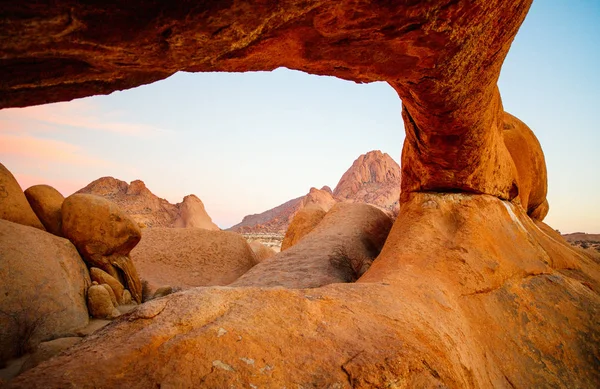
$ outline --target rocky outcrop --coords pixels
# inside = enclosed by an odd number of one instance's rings
[[[144,229],[141,241],[131,253],[131,257],[135,263],[141,278],[148,282],[152,288],[163,286],[182,287],[191,287],[213,285],[226,285],[234,281],[257,263],[255,256],[243,237],[236,233],[224,231],[212,231],[196,228],[175,229],[171,228],[152,228]]]
[[[0,163],[0,219],[7,220],[12,222],[37,228],[45,231],[44,227],[30,206],[20,186],[10,171],[5,166]]]
[[[517,185],[518,193],[517,199],[526,211],[529,216],[541,221],[544,219],[549,210],[548,202],[546,198],[547,192],[547,176],[546,165],[544,155],[539,142],[535,135],[528,126],[517,118],[505,112],[504,114],[503,131],[504,143],[509,151],[516,168]]]
[[[326,211],[318,207],[305,207],[296,213],[285,234],[281,247],[281,251],[283,251],[297,243],[302,238],[314,229],[326,215]]]
[[[101,197],[87,194],[74,194],[65,199],[62,206],[62,230],[65,237],[72,241],[90,267],[97,267],[103,270],[119,281],[130,290],[133,297],[137,302],[141,302],[141,284],[134,265],[129,257],[129,253],[137,244],[141,238],[141,232],[137,224],[114,203]]]
[[[305,207],[315,207],[327,212],[339,201],[365,203],[377,206],[385,211],[391,216],[395,217],[399,209],[400,185],[401,170],[397,163],[387,154],[375,150],[362,155],[358,158],[343,176],[333,192],[327,185],[321,189],[311,188],[308,194],[302,197],[291,200],[277,207],[257,215],[246,216],[241,223],[230,228],[230,230],[243,233],[276,233],[285,234],[289,229],[290,224],[298,212]]]
[[[279,253],[275,258],[258,264],[230,285],[237,287],[276,287],[280,286],[288,288],[314,288],[333,283],[355,281],[381,251],[393,221],[383,212],[375,207],[364,204],[338,203],[330,210],[319,224],[307,235],[293,246]]]
[[[67,337],[63,338],[60,338],[40,343],[35,350],[26,360],[23,364],[20,371],[21,373],[36,366],[42,362],[47,360],[78,343],[83,339],[79,337]]]
[[[99,284],[105,284],[109,285],[113,292],[115,296],[118,303],[122,304],[126,303],[124,297],[124,286],[115,278],[101,269],[92,266],[89,270],[91,279]]]
[[[597,367],[599,330],[595,320],[600,312],[598,288],[600,265],[574,251],[539,222],[532,221],[521,208],[492,196],[424,193],[414,195],[403,206],[381,254],[358,283],[336,284],[314,289],[248,288],[201,288],[180,292],[143,305],[105,330],[103,336],[73,347],[70,351],[15,379],[12,387],[44,387],[85,386],[90,378],[84,366],[95,365],[95,386],[151,387],[158,384],[177,387],[225,387],[234,386],[281,387],[388,387],[401,384],[410,387],[484,388],[493,387],[597,387],[600,377]]]
[[[400,167],[389,155],[378,150],[374,150],[360,156],[356,159],[350,168],[346,171],[333,191],[333,195],[337,200],[347,202],[357,202],[371,204],[389,211],[393,211],[398,207],[400,195],[400,187],[401,171]]]
[[[278,253],[271,248],[266,246],[258,241],[253,241],[248,243],[250,247],[254,253],[257,261],[259,263],[276,255]]]
[[[87,299],[87,304],[90,315],[95,318],[102,319],[112,319],[118,317],[120,314],[113,302],[109,291],[110,287],[105,287],[96,283],[88,288]]]
[[[132,181],[131,184],[111,177],[103,177],[80,189],[77,193],[91,194],[103,197],[117,204],[121,209],[141,226],[146,227],[195,227],[213,230],[219,230],[207,213],[201,200],[194,195],[186,196],[181,203],[173,204],[153,194],[145,185],[143,181],[139,180]]]
[[[241,222],[229,228],[228,230],[243,233],[277,233],[284,234],[297,211],[302,208],[302,203],[305,196],[302,196],[291,200],[272,209],[266,211],[262,213],[245,216]]]
[[[88,324],[88,314],[85,297],[87,288],[91,283],[87,269],[74,246],[69,241],[36,229],[0,219],[0,309],[0,363],[28,351],[43,341],[67,334]]]
[[[35,185],[25,190],[24,193],[32,209],[47,231],[57,236],[62,237],[62,218],[61,209],[64,198],[62,194],[52,187],[48,185]]]
[[[179,212],[178,218],[174,221],[174,227],[181,228],[201,228],[209,230],[221,230],[218,226],[212,222],[211,218],[208,215],[201,200],[194,195],[189,195],[184,197],[183,202],[177,205]]]

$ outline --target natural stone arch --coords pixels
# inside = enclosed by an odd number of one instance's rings
[[[550,228],[524,214],[543,215],[547,206],[524,166],[528,158],[512,162],[503,131],[513,131],[518,144],[530,135],[524,125],[504,113],[496,83],[504,57],[532,1],[528,0],[351,1],[341,2],[311,0],[190,2],[181,0],[116,2],[57,0],[51,10],[31,1],[10,3],[2,0],[0,23],[0,107],[32,105],[109,92],[152,82],[178,71],[233,71],[270,70],[280,66],[362,82],[387,81],[402,97],[407,136],[403,153],[403,206],[378,259],[357,283],[328,285],[317,289],[203,288],[172,295],[144,304],[97,335],[17,378],[10,387],[307,387],[440,387],[463,388],[512,387],[599,387],[597,314],[600,310],[600,268],[597,262],[573,250]],[[523,209],[504,200],[516,197],[522,187],[529,187]]]
[[[134,0],[109,6],[103,1],[81,2],[59,0],[49,8],[34,2],[3,2],[0,23],[0,107],[22,106],[61,101],[133,87],[165,78],[177,71],[242,71],[270,70],[283,66],[313,74],[329,75],[358,82],[386,81],[397,91],[403,103],[403,114],[407,135],[403,153],[403,192],[428,191],[456,191],[490,194],[503,199],[513,199],[518,193],[515,167],[503,141],[502,128],[503,109],[496,85],[502,63],[513,39],[533,0],[475,2],[463,0],[413,1],[372,1],[332,2],[315,0],[198,2],[174,1],[167,2]]]

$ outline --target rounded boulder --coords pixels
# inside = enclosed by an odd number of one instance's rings
[[[62,237],[62,231],[61,227],[62,223],[61,208],[64,201],[64,196],[54,188],[48,185],[36,185],[27,189],[24,193],[29,204],[47,231],[55,235]]]
[[[13,175],[4,165],[0,163],[0,219],[6,220],[23,225],[34,227],[42,230],[46,230],[30,206],[19,184]]]
[[[126,256],[137,244],[141,238],[141,231],[136,222],[121,210],[115,203],[98,196],[86,194],[74,194],[65,199],[62,206],[62,231],[65,237],[71,240],[90,265],[95,265],[97,258],[114,254]]]

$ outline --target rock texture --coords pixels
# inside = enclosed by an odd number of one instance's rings
[[[119,304],[124,304],[124,287],[118,280],[99,268],[92,267],[89,269],[91,280],[101,284],[105,284],[109,285],[113,292]]]
[[[158,197],[151,192],[141,180],[132,181],[131,184],[111,177],[103,177],[80,189],[77,193],[91,194],[103,197],[115,203],[127,214],[141,226],[146,227],[195,227],[213,230],[219,230],[207,213],[201,200],[194,195],[185,196],[181,203],[173,204],[164,199]]]
[[[332,388],[435,387],[463,388],[514,387],[597,387],[600,377],[597,367],[600,334],[596,322],[600,308],[599,284],[600,266],[569,247],[541,222],[535,223],[518,207],[489,195],[414,194],[403,206],[382,253],[358,283],[330,285],[317,289],[213,288],[190,289],[143,305],[96,336],[10,382],[12,388],[81,386],[132,387],[172,386],[177,387],[328,387]],[[84,366],[95,365],[93,384]]]
[[[110,7],[104,4],[77,4],[62,0],[46,8],[32,1],[14,2],[6,5],[0,28],[0,52],[5,53],[0,66],[0,107],[32,105],[121,90],[165,78],[177,71],[259,71],[285,67],[313,74],[329,75],[359,82],[386,81],[396,89],[402,101],[407,134],[403,163],[403,192],[434,191],[451,188],[473,193],[485,193],[509,200],[515,179],[511,158],[502,141],[502,106],[496,84],[504,58],[531,4],[531,0],[502,1],[493,0],[482,3],[440,0],[428,2],[334,2],[289,0],[285,2],[206,2],[190,7],[179,1],[149,5],[138,0],[121,7]]]
[[[505,112],[504,114],[503,131],[504,141],[516,166],[517,174],[518,200],[530,216],[538,220],[543,220],[549,210],[548,203],[546,198],[547,192],[547,176],[546,165],[544,155],[539,142],[530,128],[517,118]]]
[[[87,298],[87,304],[90,315],[95,318],[102,319],[112,319],[119,316],[120,314],[115,305],[113,304],[110,293],[104,286],[95,284],[88,289]]]
[[[400,167],[389,155],[378,150],[374,150],[362,155],[357,158],[349,169],[344,174],[335,188],[333,192],[334,197],[339,201],[368,203],[389,211],[397,210],[400,196],[400,187],[401,171]]]
[[[326,213],[323,209],[316,207],[305,207],[296,213],[285,234],[281,247],[281,251],[283,251],[297,243],[302,238],[314,229],[322,220],[325,217]]]
[[[31,208],[20,186],[10,171],[5,166],[0,163],[0,219],[6,220],[44,230],[46,230]]]
[[[382,211],[372,206],[364,204],[338,203],[330,210],[319,224],[307,235],[293,246],[282,252],[272,259],[258,264],[229,286],[241,287],[258,286],[296,288],[314,288],[333,283],[354,281],[357,277],[363,264],[368,267],[371,261],[376,257],[383,246],[393,221]]]
[[[278,253],[271,248],[266,246],[258,241],[253,241],[248,243],[250,247],[254,253],[257,261],[259,263],[276,255]]]
[[[27,359],[21,367],[21,373],[32,368],[49,359],[78,343],[83,339],[79,337],[66,337],[64,338],[60,338],[45,342],[40,343],[35,350]]]
[[[151,286],[193,287],[211,285],[226,285],[234,281],[257,263],[255,256],[243,237],[235,233],[224,231],[211,231],[194,228],[177,229],[167,228],[144,229],[141,242],[130,254],[135,263],[141,278],[149,282]]]
[[[62,230],[65,237],[72,241],[88,265],[102,269],[128,288],[137,302],[141,302],[141,284],[135,267],[128,255],[132,248],[136,246],[141,238],[141,232],[137,224],[114,203],[101,197],[87,194],[74,194],[65,199],[62,208]]]
[[[54,188],[48,185],[36,185],[27,189],[24,193],[32,209],[47,231],[57,236],[62,237],[62,219],[61,208],[64,201],[64,196]]]
[[[69,241],[39,230],[0,219],[0,297],[0,363],[31,349],[41,342],[70,332],[88,324],[88,317],[85,296],[87,288],[91,283],[87,269],[74,246]]]

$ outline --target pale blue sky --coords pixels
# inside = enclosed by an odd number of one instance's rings
[[[225,228],[237,223],[247,214],[258,213],[308,192],[311,186],[334,185],[357,156],[375,148],[386,152],[399,162],[404,133],[400,112],[401,103],[395,92],[385,83],[361,84],[282,69],[271,72],[245,73],[179,73],[166,80],[127,91],[43,106],[0,111],[1,160],[17,177],[24,187],[41,182],[54,185],[66,195],[99,177],[109,175],[128,181],[141,178],[154,193],[175,203],[191,192],[198,195],[217,224]],[[581,231],[600,233],[600,181],[597,170],[600,160],[597,110],[600,102],[600,77],[597,70],[600,57],[600,1],[536,0],[506,59],[499,83],[505,109],[519,117],[535,131],[545,151],[549,174],[549,198],[551,210],[546,222],[564,232]]]

